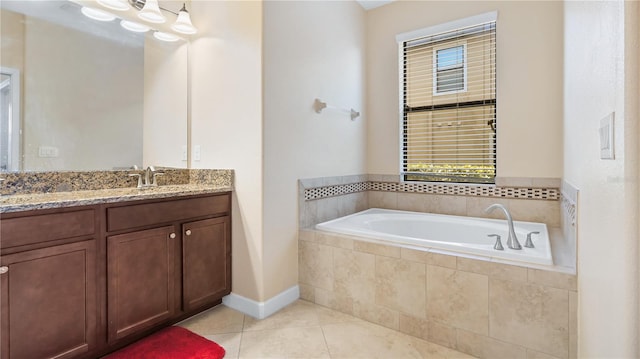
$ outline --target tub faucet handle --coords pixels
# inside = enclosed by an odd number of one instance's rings
[[[529,233],[528,232],[527,237],[524,246],[525,247],[529,248],[533,248],[535,247],[532,241],[531,236],[532,234],[536,234],[536,235],[540,233],[539,231],[534,231]]]
[[[504,250],[504,248],[501,242],[501,236],[497,234],[489,234],[488,237],[496,237],[496,241],[494,245],[494,249],[497,250]]]

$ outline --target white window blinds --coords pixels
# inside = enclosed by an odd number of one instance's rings
[[[493,183],[495,178],[496,128],[496,24],[495,20],[400,41],[403,118],[402,123],[402,136],[403,174],[406,180],[441,181],[483,183]]]

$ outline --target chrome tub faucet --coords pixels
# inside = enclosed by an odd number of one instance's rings
[[[501,204],[493,204],[485,209],[485,213],[490,213],[497,208],[501,209],[504,213],[506,217],[508,224],[508,235],[507,244],[508,248],[516,250],[520,250],[523,248],[519,242],[515,233],[512,217],[510,213],[506,207]]]

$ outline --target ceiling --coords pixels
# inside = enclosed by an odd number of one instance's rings
[[[376,8],[385,5],[394,1],[396,0],[355,0],[366,10],[368,10]]]

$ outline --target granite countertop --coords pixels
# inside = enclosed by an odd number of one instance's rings
[[[0,196],[0,213],[6,213],[30,210],[101,204],[106,203],[112,203],[135,200],[139,200],[163,198],[216,193],[233,191],[231,187],[227,185],[203,184],[181,184],[179,185],[166,185],[141,189],[133,187],[125,188],[90,190],[62,192],[6,195]]]

